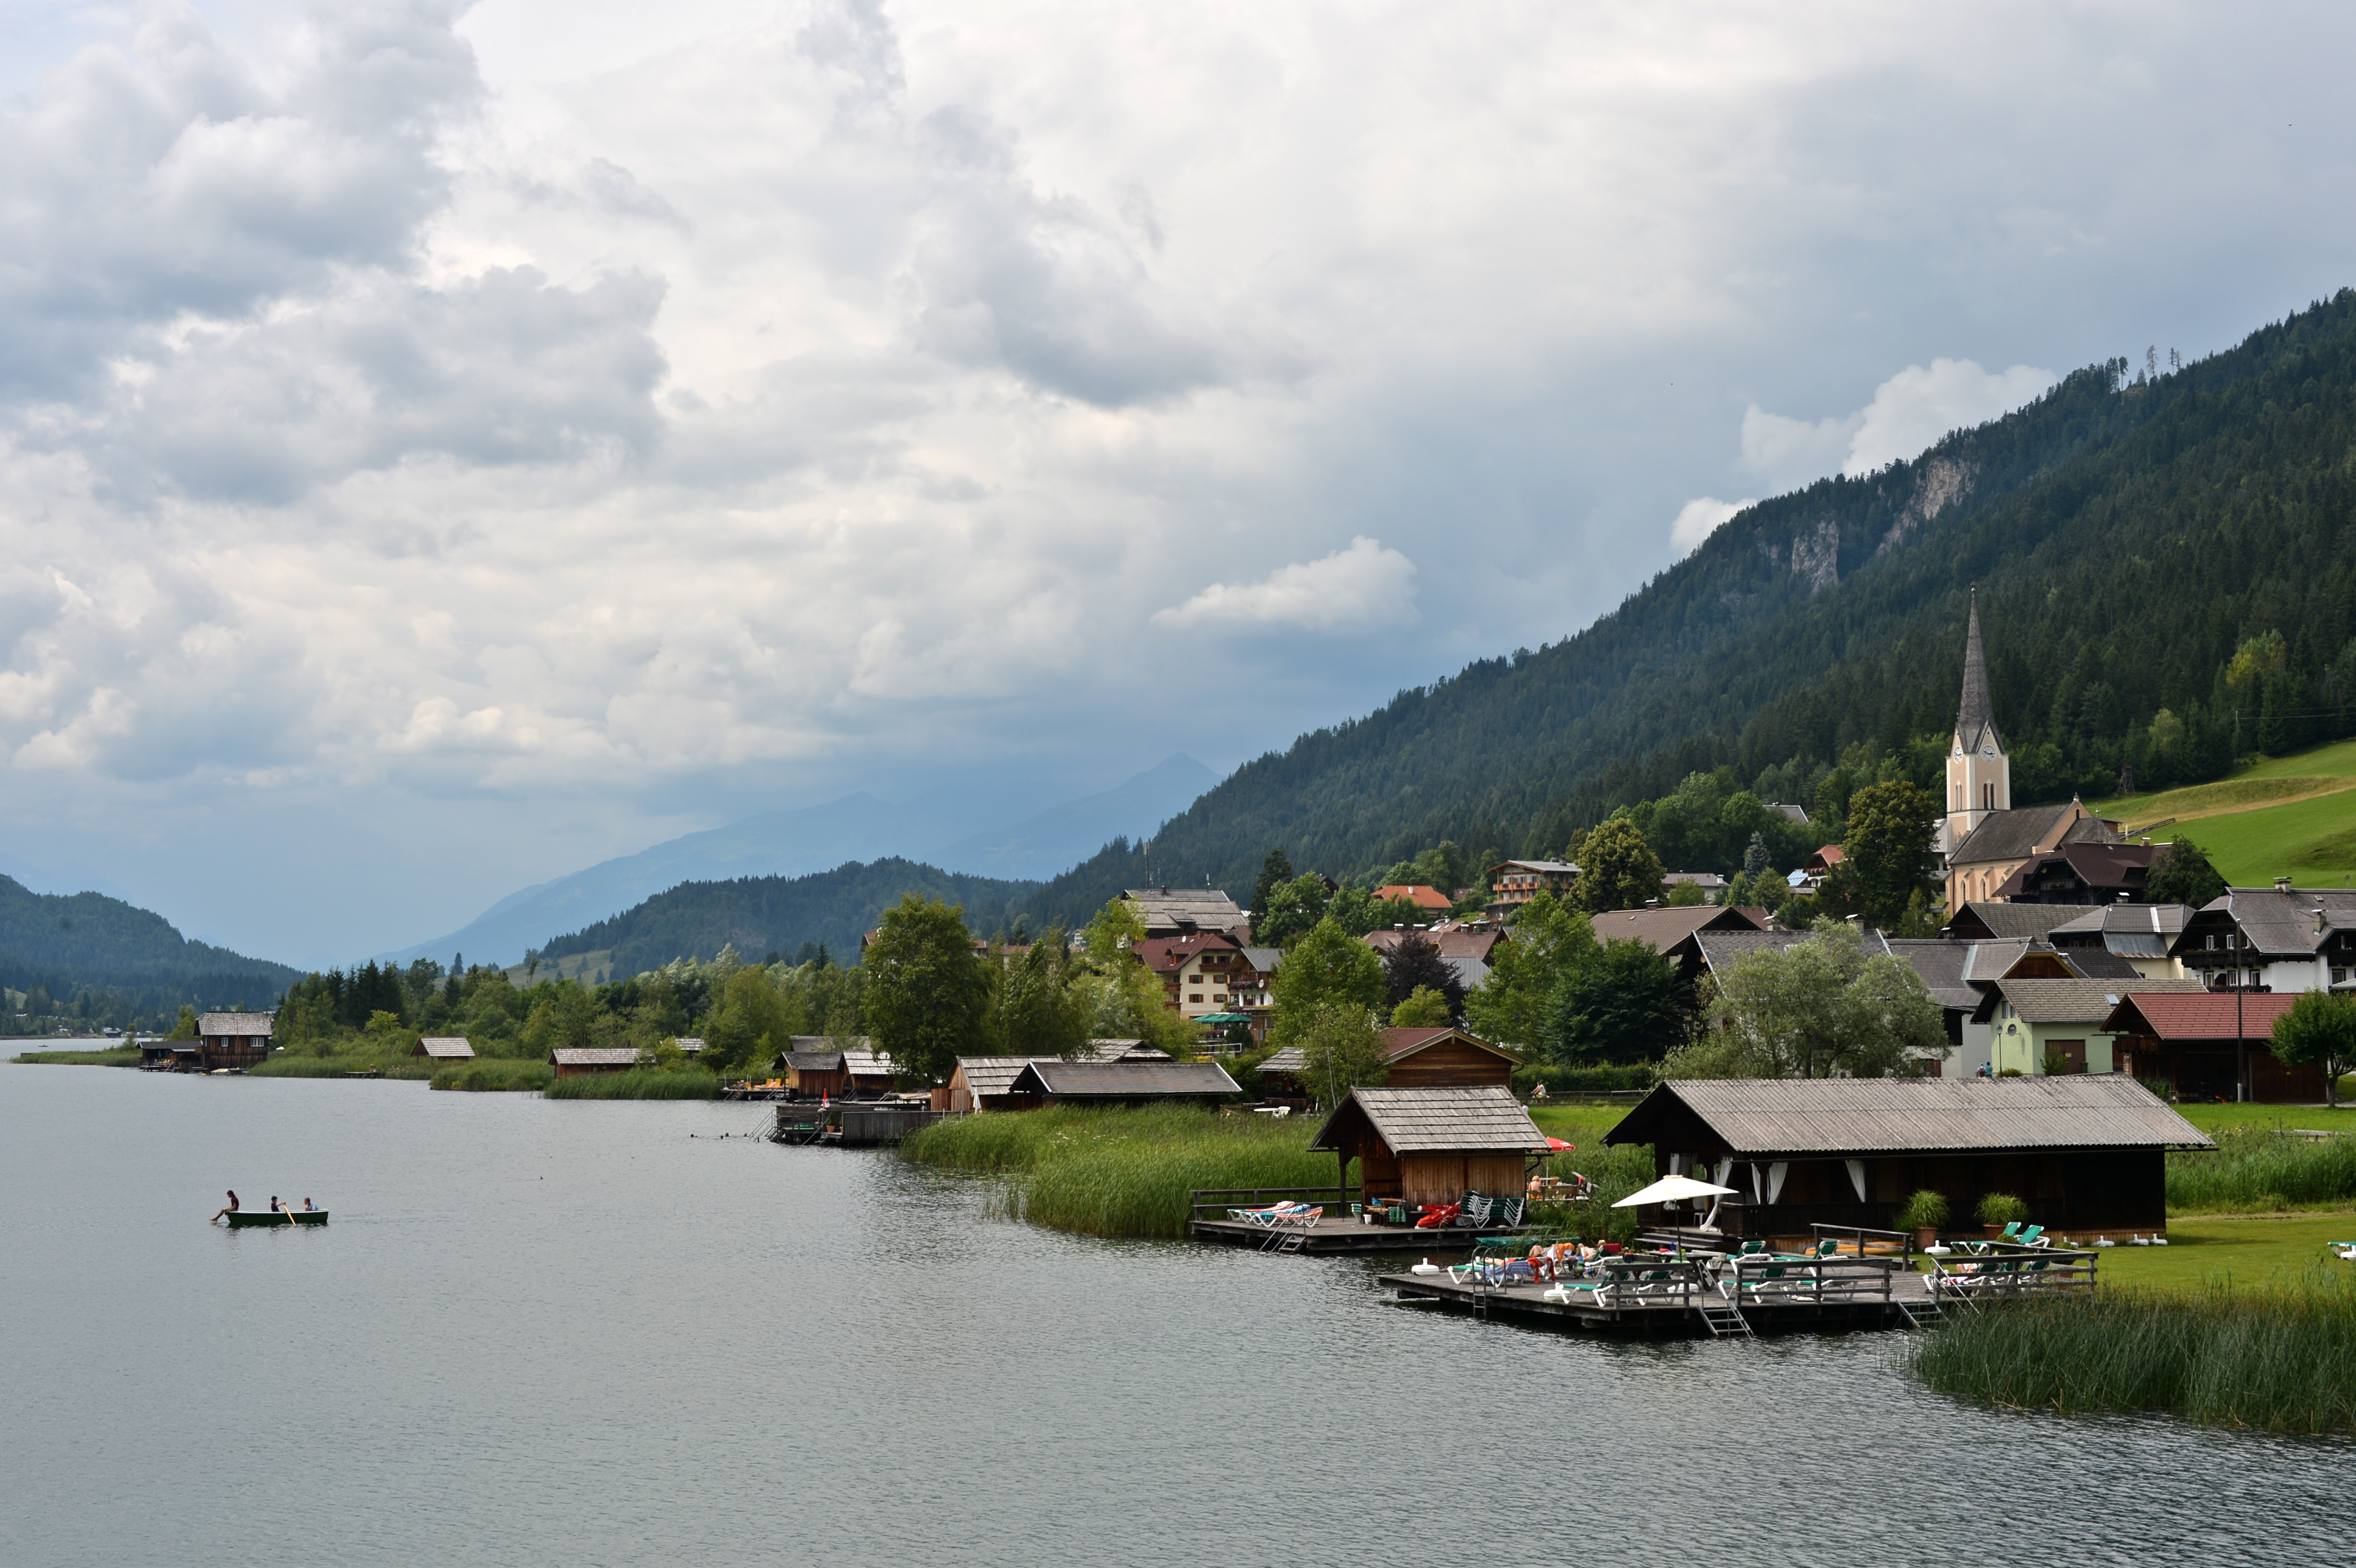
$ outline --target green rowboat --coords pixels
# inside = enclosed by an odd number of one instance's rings
[[[329,1212],[323,1211],[266,1211],[232,1212],[225,1216],[229,1225],[233,1228],[296,1224],[303,1225],[325,1225]]]

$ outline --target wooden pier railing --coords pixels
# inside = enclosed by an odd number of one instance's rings
[[[1913,1233],[1857,1226],[1815,1223],[1809,1228],[1818,1243],[1830,1240],[1850,1243],[1858,1256],[1875,1254],[1897,1257],[1911,1264],[1914,1252],[1915,1237]]]

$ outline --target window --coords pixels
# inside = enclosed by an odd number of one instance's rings
[[[1991,810],[1995,809],[1995,788],[1992,782],[1984,785],[1984,809]]]
[[[1201,1003],[1204,999],[1202,993],[1191,993],[1188,997],[1189,1003]]]

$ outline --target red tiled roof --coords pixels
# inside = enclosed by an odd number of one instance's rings
[[[1190,935],[1149,938],[1135,944],[1134,952],[1148,969],[1157,974],[1166,974],[1181,968],[1188,960],[1205,951],[1240,951],[1242,944],[1218,933],[1197,933]]]
[[[1406,900],[1425,910],[1445,910],[1451,907],[1451,901],[1435,888],[1419,884],[1388,884],[1376,890],[1374,895],[1377,901]]]
[[[2241,1040],[2269,1040],[2275,1020],[2292,1008],[2297,994],[2213,991],[2210,992],[2127,992],[2102,1027],[2108,1032],[2152,1036],[2163,1040],[2235,1040],[2238,1015]]]

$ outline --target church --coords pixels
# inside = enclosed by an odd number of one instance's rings
[[[2064,805],[2014,809],[2011,802],[2010,760],[1995,719],[1975,593],[1971,603],[1961,699],[1946,768],[1947,807],[1936,840],[1946,865],[1946,906],[1951,917],[1970,902],[2108,903],[2124,894],[2138,896],[2155,849],[2126,841],[2119,823],[2099,817],[2075,797]]]

